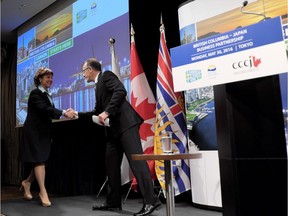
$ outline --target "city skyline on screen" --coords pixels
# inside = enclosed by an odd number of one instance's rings
[[[70,107],[78,111],[87,111],[94,108],[95,100],[93,87],[83,79],[81,71],[83,62],[88,58],[95,57],[101,62],[103,71],[112,69],[111,57],[109,40],[111,37],[115,39],[115,49],[119,60],[120,72],[123,79],[123,83],[128,91],[130,87],[129,77],[130,73],[130,56],[129,13],[128,0],[123,0],[115,2],[111,0],[104,1],[79,0],[59,12],[18,36],[17,57],[16,114],[16,126],[23,124],[26,118],[27,112],[27,105],[29,94],[35,87],[33,78],[36,72],[39,67],[49,67],[53,72],[53,84],[49,90],[52,94],[55,107],[61,109],[66,109]]]

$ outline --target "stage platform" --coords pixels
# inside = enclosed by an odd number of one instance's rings
[[[142,200],[138,198],[128,198],[122,207],[122,211],[92,211],[92,206],[96,204],[102,204],[105,200],[104,194],[97,198],[96,195],[70,196],[50,196],[50,200],[53,206],[49,207],[41,207],[40,200],[37,194],[33,193],[34,197],[32,201],[28,201],[23,198],[21,193],[18,188],[18,196],[14,197],[7,197],[6,193],[6,200],[2,195],[1,202],[1,216],[126,216],[130,216],[137,212],[141,209],[142,205]],[[183,216],[187,215],[192,216],[222,216],[222,212],[212,210],[208,210],[197,208],[192,206],[192,203],[182,202],[175,202],[175,215]],[[166,216],[166,205],[167,204],[163,203],[161,208],[155,211],[151,216]]]

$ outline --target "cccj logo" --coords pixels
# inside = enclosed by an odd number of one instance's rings
[[[249,58],[242,61],[234,62],[232,65],[233,68],[236,69],[250,68],[254,67],[258,67],[258,66],[261,62],[261,58],[258,58],[254,56],[249,56]]]

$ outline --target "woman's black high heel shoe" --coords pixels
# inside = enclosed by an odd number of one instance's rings
[[[30,187],[31,183],[27,183],[25,180],[21,182],[21,185],[20,190],[21,192],[23,188],[24,192],[24,198],[28,200],[32,200],[33,198],[33,197],[30,191]]]

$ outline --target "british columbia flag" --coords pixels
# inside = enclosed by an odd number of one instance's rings
[[[170,55],[166,45],[164,26],[163,23],[160,28],[160,43],[158,56],[158,60],[156,94],[156,120],[155,129],[154,150],[155,154],[159,154],[163,153],[160,134],[168,131],[172,132],[172,148],[174,153],[188,153],[187,144],[188,146],[187,137],[187,128],[184,107],[184,98],[181,92],[174,92],[173,87],[172,72],[172,68]],[[173,179],[174,195],[177,195],[191,189],[190,180],[190,175],[189,160],[176,160],[172,162]],[[156,161],[155,166],[156,174],[163,190],[165,191],[165,182],[164,161]]]

